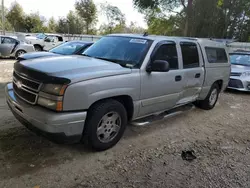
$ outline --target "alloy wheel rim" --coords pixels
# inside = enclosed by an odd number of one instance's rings
[[[98,124],[97,133],[96,131],[98,139],[103,143],[107,143],[113,140],[117,135],[118,134],[121,127],[121,119],[120,115],[116,112],[109,112],[103,116]]]
[[[210,105],[214,105],[217,99],[217,89],[213,89],[213,92],[212,90],[211,94],[209,98],[209,101]]]
[[[18,57],[23,54],[25,53],[23,51],[19,51],[21,52],[18,52]]]

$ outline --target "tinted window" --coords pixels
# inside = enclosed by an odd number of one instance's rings
[[[38,34],[35,36],[39,39],[43,39],[47,36],[45,34],[41,33],[39,34]]]
[[[219,48],[205,47],[206,52],[208,61],[210,63],[227,63],[228,61],[225,49],[223,48]]]
[[[153,58],[153,61],[158,60],[164,60],[168,62],[170,66],[170,69],[175,70],[173,69],[178,69],[178,57],[177,53],[176,46],[175,44],[164,44],[160,46]]]
[[[58,39],[58,41],[63,42],[63,37],[59,36],[57,37]]]
[[[184,69],[191,68],[199,67],[199,56],[197,46],[195,43],[185,42],[181,42],[183,43],[180,43],[182,53],[183,63],[183,67]]]
[[[145,56],[148,50],[152,43],[152,41],[151,40],[126,37],[110,36],[106,36],[108,37],[103,37],[90,47],[82,54],[84,55],[94,57],[94,58],[107,60],[112,62],[120,64],[123,66],[132,67],[136,67],[136,68],[140,67],[141,63]]]
[[[76,52],[82,48],[85,47],[85,44],[80,42],[68,42],[64,43],[48,51],[55,53],[64,55],[68,55],[75,54],[75,52]]]
[[[5,44],[15,44],[16,42],[16,40],[11,38],[4,37],[3,39],[2,37],[2,43]]]

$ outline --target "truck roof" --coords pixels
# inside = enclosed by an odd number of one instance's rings
[[[157,41],[166,40],[171,40],[177,42],[184,41],[189,42],[193,42],[195,41],[202,45],[206,46],[217,47],[221,47],[225,48],[226,46],[226,44],[221,42],[215,41],[211,39],[203,38],[184,37],[173,36],[169,36],[153,35],[148,35],[144,36],[143,34],[111,34],[107,36],[114,36],[129,37],[134,38],[145,39]]]

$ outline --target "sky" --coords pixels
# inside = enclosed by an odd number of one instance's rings
[[[65,17],[69,11],[70,10],[74,10],[74,6],[75,0],[5,0],[5,6],[10,9],[11,3],[12,3],[16,1],[17,2],[21,5],[26,13],[38,12],[41,14],[40,15],[44,16],[48,19],[53,16],[56,20],[60,17]],[[133,6],[133,0],[93,0],[95,4],[99,7],[98,5],[99,5],[106,2],[114,6],[117,6],[125,15],[127,20],[127,24],[128,24],[132,21],[137,23],[139,27],[140,26],[146,28],[146,24],[143,18],[143,15],[138,12]],[[100,14],[100,11],[98,7],[98,13],[99,21],[98,26],[102,23],[106,21],[105,17],[104,16]]]

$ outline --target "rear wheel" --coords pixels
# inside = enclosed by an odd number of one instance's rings
[[[202,109],[207,110],[213,109],[217,102],[219,96],[220,88],[219,90],[219,86],[216,82],[215,84],[213,84],[209,92],[209,93],[205,99],[200,101],[196,101],[195,104],[198,107]]]
[[[16,59],[17,58],[27,52],[23,50],[18,50],[15,55]]]
[[[127,113],[123,105],[119,102],[115,100],[110,99],[96,104],[92,107],[88,113],[88,115],[83,135],[83,140],[85,144],[96,150],[100,151],[108,149],[114,146],[121,138],[125,130],[127,123]]]

